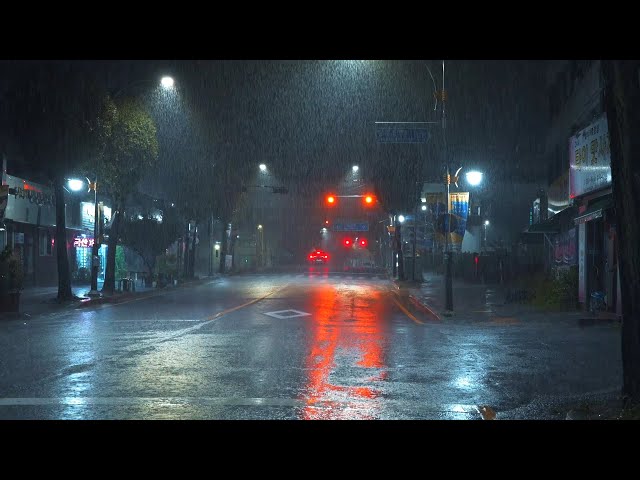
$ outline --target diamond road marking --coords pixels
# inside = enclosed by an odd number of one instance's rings
[[[265,312],[265,315],[280,319],[285,319],[298,317],[312,315],[308,313],[297,310],[290,309],[286,310],[270,312]]]

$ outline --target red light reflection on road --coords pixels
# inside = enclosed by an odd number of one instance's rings
[[[312,314],[312,342],[306,362],[308,372],[308,382],[305,389],[307,403],[302,414],[303,419],[375,419],[379,410],[379,398],[382,392],[375,385],[337,385],[335,375],[331,375],[336,367],[360,373],[362,368],[371,369],[365,376],[354,379],[351,372],[346,380],[372,384],[385,379],[386,375],[384,360],[382,323],[383,297],[381,292],[370,286],[340,286],[340,291],[336,285],[321,285],[314,291],[309,309]]]

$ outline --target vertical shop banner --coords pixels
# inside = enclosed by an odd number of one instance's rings
[[[469,192],[461,192],[457,193],[450,193],[448,207],[449,212],[456,217],[455,222],[451,222],[455,225],[455,229],[451,231],[449,240],[451,245],[454,250],[460,250],[466,229],[466,225],[469,212]],[[434,226],[438,224],[438,219],[447,212],[447,207],[444,203],[445,193],[426,193],[426,198],[427,212],[433,221]],[[440,231],[436,231],[434,239],[440,244],[443,245],[445,241],[445,235]]]
[[[451,233],[451,239],[450,237],[451,244],[454,250],[460,250],[462,245],[463,240],[466,229],[466,225],[469,211],[469,192],[462,192],[458,193],[450,193],[449,200],[449,212],[457,217],[457,226]]]

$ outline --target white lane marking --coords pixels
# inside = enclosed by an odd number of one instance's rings
[[[344,404],[350,407],[365,406],[373,402],[366,400],[357,400],[352,398],[328,400],[317,400],[298,398],[232,397],[90,397],[69,396],[63,397],[0,398],[0,407],[62,405],[75,406],[79,407],[93,405],[143,405],[154,404],[167,407],[190,405],[215,405],[262,406],[282,406],[320,408],[326,407],[330,409],[337,405]],[[449,404],[438,404],[426,405],[422,402],[409,400],[387,400],[384,405],[393,405],[414,406],[417,411],[426,412],[436,412],[478,415],[479,407],[475,405]]]
[[[282,319],[286,319],[298,317],[312,315],[309,313],[291,309],[287,309],[289,310],[285,310],[270,312],[264,312],[264,314],[275,318]]]

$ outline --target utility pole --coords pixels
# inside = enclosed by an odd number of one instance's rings
[[[214,249],[213,242],[213,230],[214,224],[213,213],[211,213],[209,221],[209,249],[208,247],[209,253],[209,272],[208,276],[211,277],[213,274],[213,247]]]
[[[446,218],[445,253],[445,297],[446,310],[453,311],[452,284],[452,252],[450,246],[450,234],[451,216],[449,210],[450,188],[450,176],[449,161],[447,152],[446,133],[446,123],[445,102],[446,98],[445,89],[445,64],[443,59],[442,64],[442,121],[443,143],[443,153],[446,166],[446,175],[445,179],[446,185],[446,193],[445,204]]]
[[[418,207],[418,203],[416,202],[414,210],[414,215],[413,228],[414,232],[413,241],[412,272],[412,281],[416,281],[416,262],[417,240],[417,227]]]

